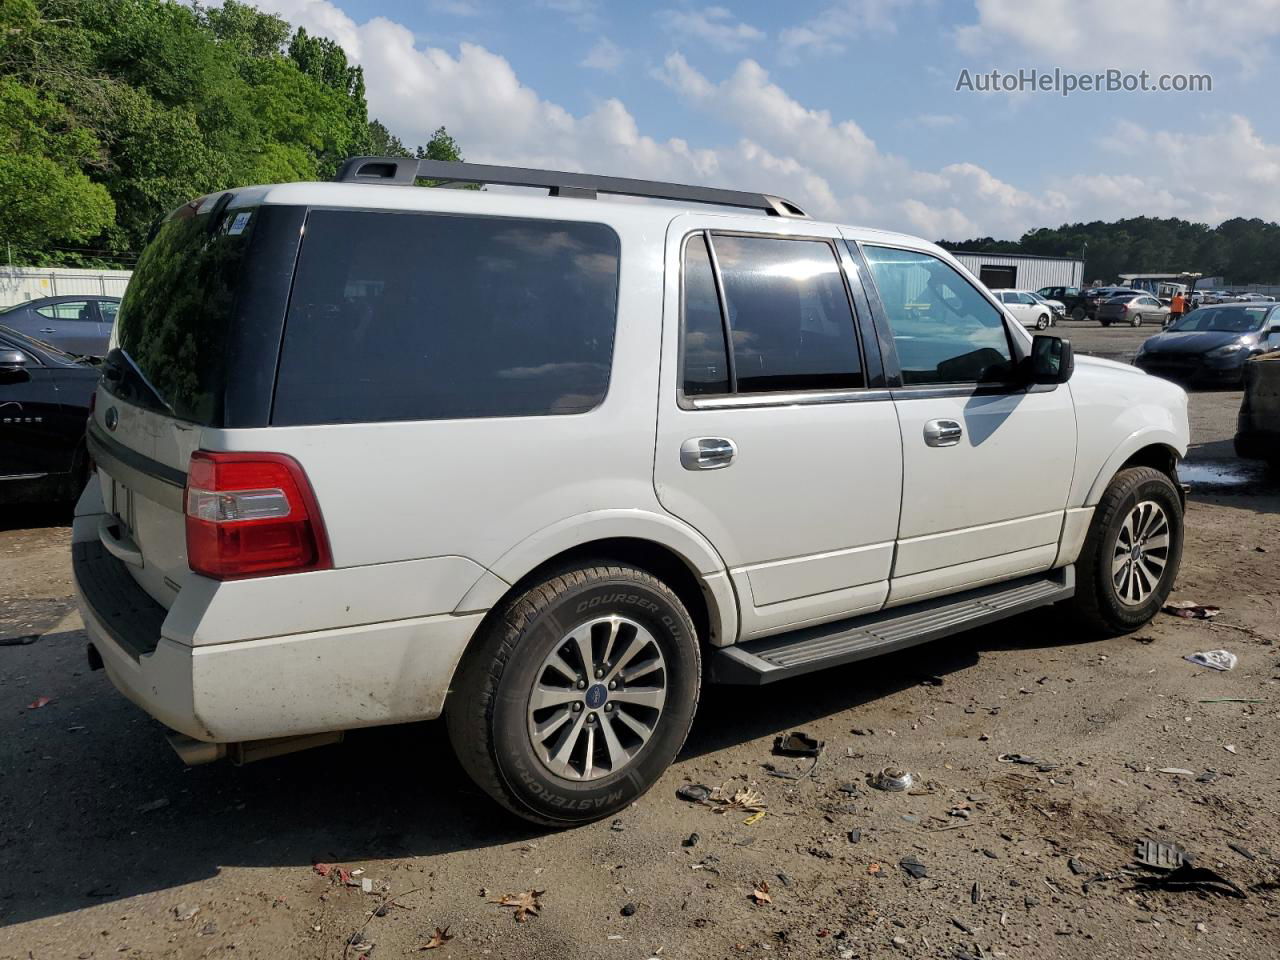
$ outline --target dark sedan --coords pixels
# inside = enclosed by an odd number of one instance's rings
[[[81,356],[102,357],[106,355],[110,336],[120,301],[117,297],[82,295],[66,295],[32,300],[0,310],[0,323],[30,337],[50,344],[70,354]]]
[[[95,366],[9,328],[0,325],[0,505],[27,502],[73,501],[78,496],[87,480],[88,460],[85,445],[86,424],[100,371]]]
[[[1245,363],[1252,357],[1280,347],[1280,305],[1237,303],[1201,307],[1186,315],[1162,333],[1147,340],[1139,349],[1134,361],[1136,366],[1151,374],[1192,384],[1216,384],[1237,385],[1242,382]]]

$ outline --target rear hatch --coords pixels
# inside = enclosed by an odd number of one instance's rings
[[[230,193],[197,200],[169,214],[143,252],[120,309],[89,429],[89,443],[108,516],[98,531],[104,547],[124,563],[135,582],[167,609],[191,574],[187,564],[183,489],[192,452],[200,448],[204,427],[257,426],[266,424],[285,302],[303,213],[298,208],[238,206]]]

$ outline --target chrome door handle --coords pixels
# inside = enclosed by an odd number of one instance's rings
[[[933,447],[942,447],[958,445],[963,435],[963,431],[959,423],[953,420],[943,419],[936,419],[927,422],[924,427],[924,440],[927,445]]]
[[[56,332],[56,328],[41,328],[39,332],[46,334],[52,334]]]
[[[736,457],[737,449],[736,445],[731,439],[710,437],[712,438],[691,438],[682,443],[680,449],[680,460],[683,467],[688,470],[710,470],[719,469],[729,466]]]

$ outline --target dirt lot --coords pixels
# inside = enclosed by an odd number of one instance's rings
[[[554,834],[513,822],[472,787],[452,760],[440,724],[360,732],[342,745],[248,766],[183,769],[153,723],[86,667],[83,635],[69,599],[68,532],[59,513],[9,515],[0,531],[0,637],[39,631],[37,643],[0,648],[0,958],[179,957],[345,958],[371,952],[343,945],[358,930],[376,959],[416,955],[438,926],[449,929],[440,957],[565,958],[858,957],[1276,957],[1280,950],[1280,749],[1277,745],[1279,488],[1229,458],[1238,393],[1195,394],[1187,548],[1175,596],[1222,606],[1217,622],[1161,618],[1133,636],[1101,641],[1074,634],[1051,611],[771,689],[709,689],[685,753],[654,790],[616,821]],[[1124,868],[1143,838],[1175,841],[1248,895],[1142,890]],[[757,789],[767,805],[763,819],[688,803],[675,796],[685,782]],[[769,775],[803,770],[809,762],[771,756],[774,735],[799,728],[827,742],[813,775],[795,782]],[[1150,332],[1067,326],[1078,349],[1123,358]],[[891,763],[917,774],[917,790],[889,794],[870,788],[867,776]],[[1235,670],[1216,674],[1181,658],[1217,647],[1239,655]],[[541,915],[522,922],[493,899],[540,890]],[[362,872],[349,887],[315,872],[317,861]],[[360,892],[362,878],[399,898],[372,917],[385,898]],[[914,879],[899,862],[914,857],[928,874]],[[1036,758],[1038,765],[999,762],[1006,753]],[[753,904],[751,893],[767,884],[772,903]]]

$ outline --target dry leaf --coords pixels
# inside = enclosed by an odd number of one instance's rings
[[[443,946],[454,937],[448,933],[448,927],[441,928],[437,927],[433,935],[430,940],[418,948],[419,951],[433,950]]]
[[[882,865],[878,862],[874,862],[869,864],[867,872],[871,875],[875,875],[881,873],[882,869]]]
[[[771,904],[773,902],[769,892],[768,883],[763,881],[757,884],[750,897],[757,905],[766,904]]]
[[[762,795],[749,788],[741,788],[731,795],[725,795],[723,786],[715,789],[710,801],[717,804],[716,813],[722,813],[740,811],[752,813],[762,811],[766,805]]]
[[[532,889],[518,894],[507,894],[499,899],[489,901],[500,905],[514,908],[516,922],[523,922],[531,915],[535,916],[539,915],[540,905],[538,898],[546,892]]]

